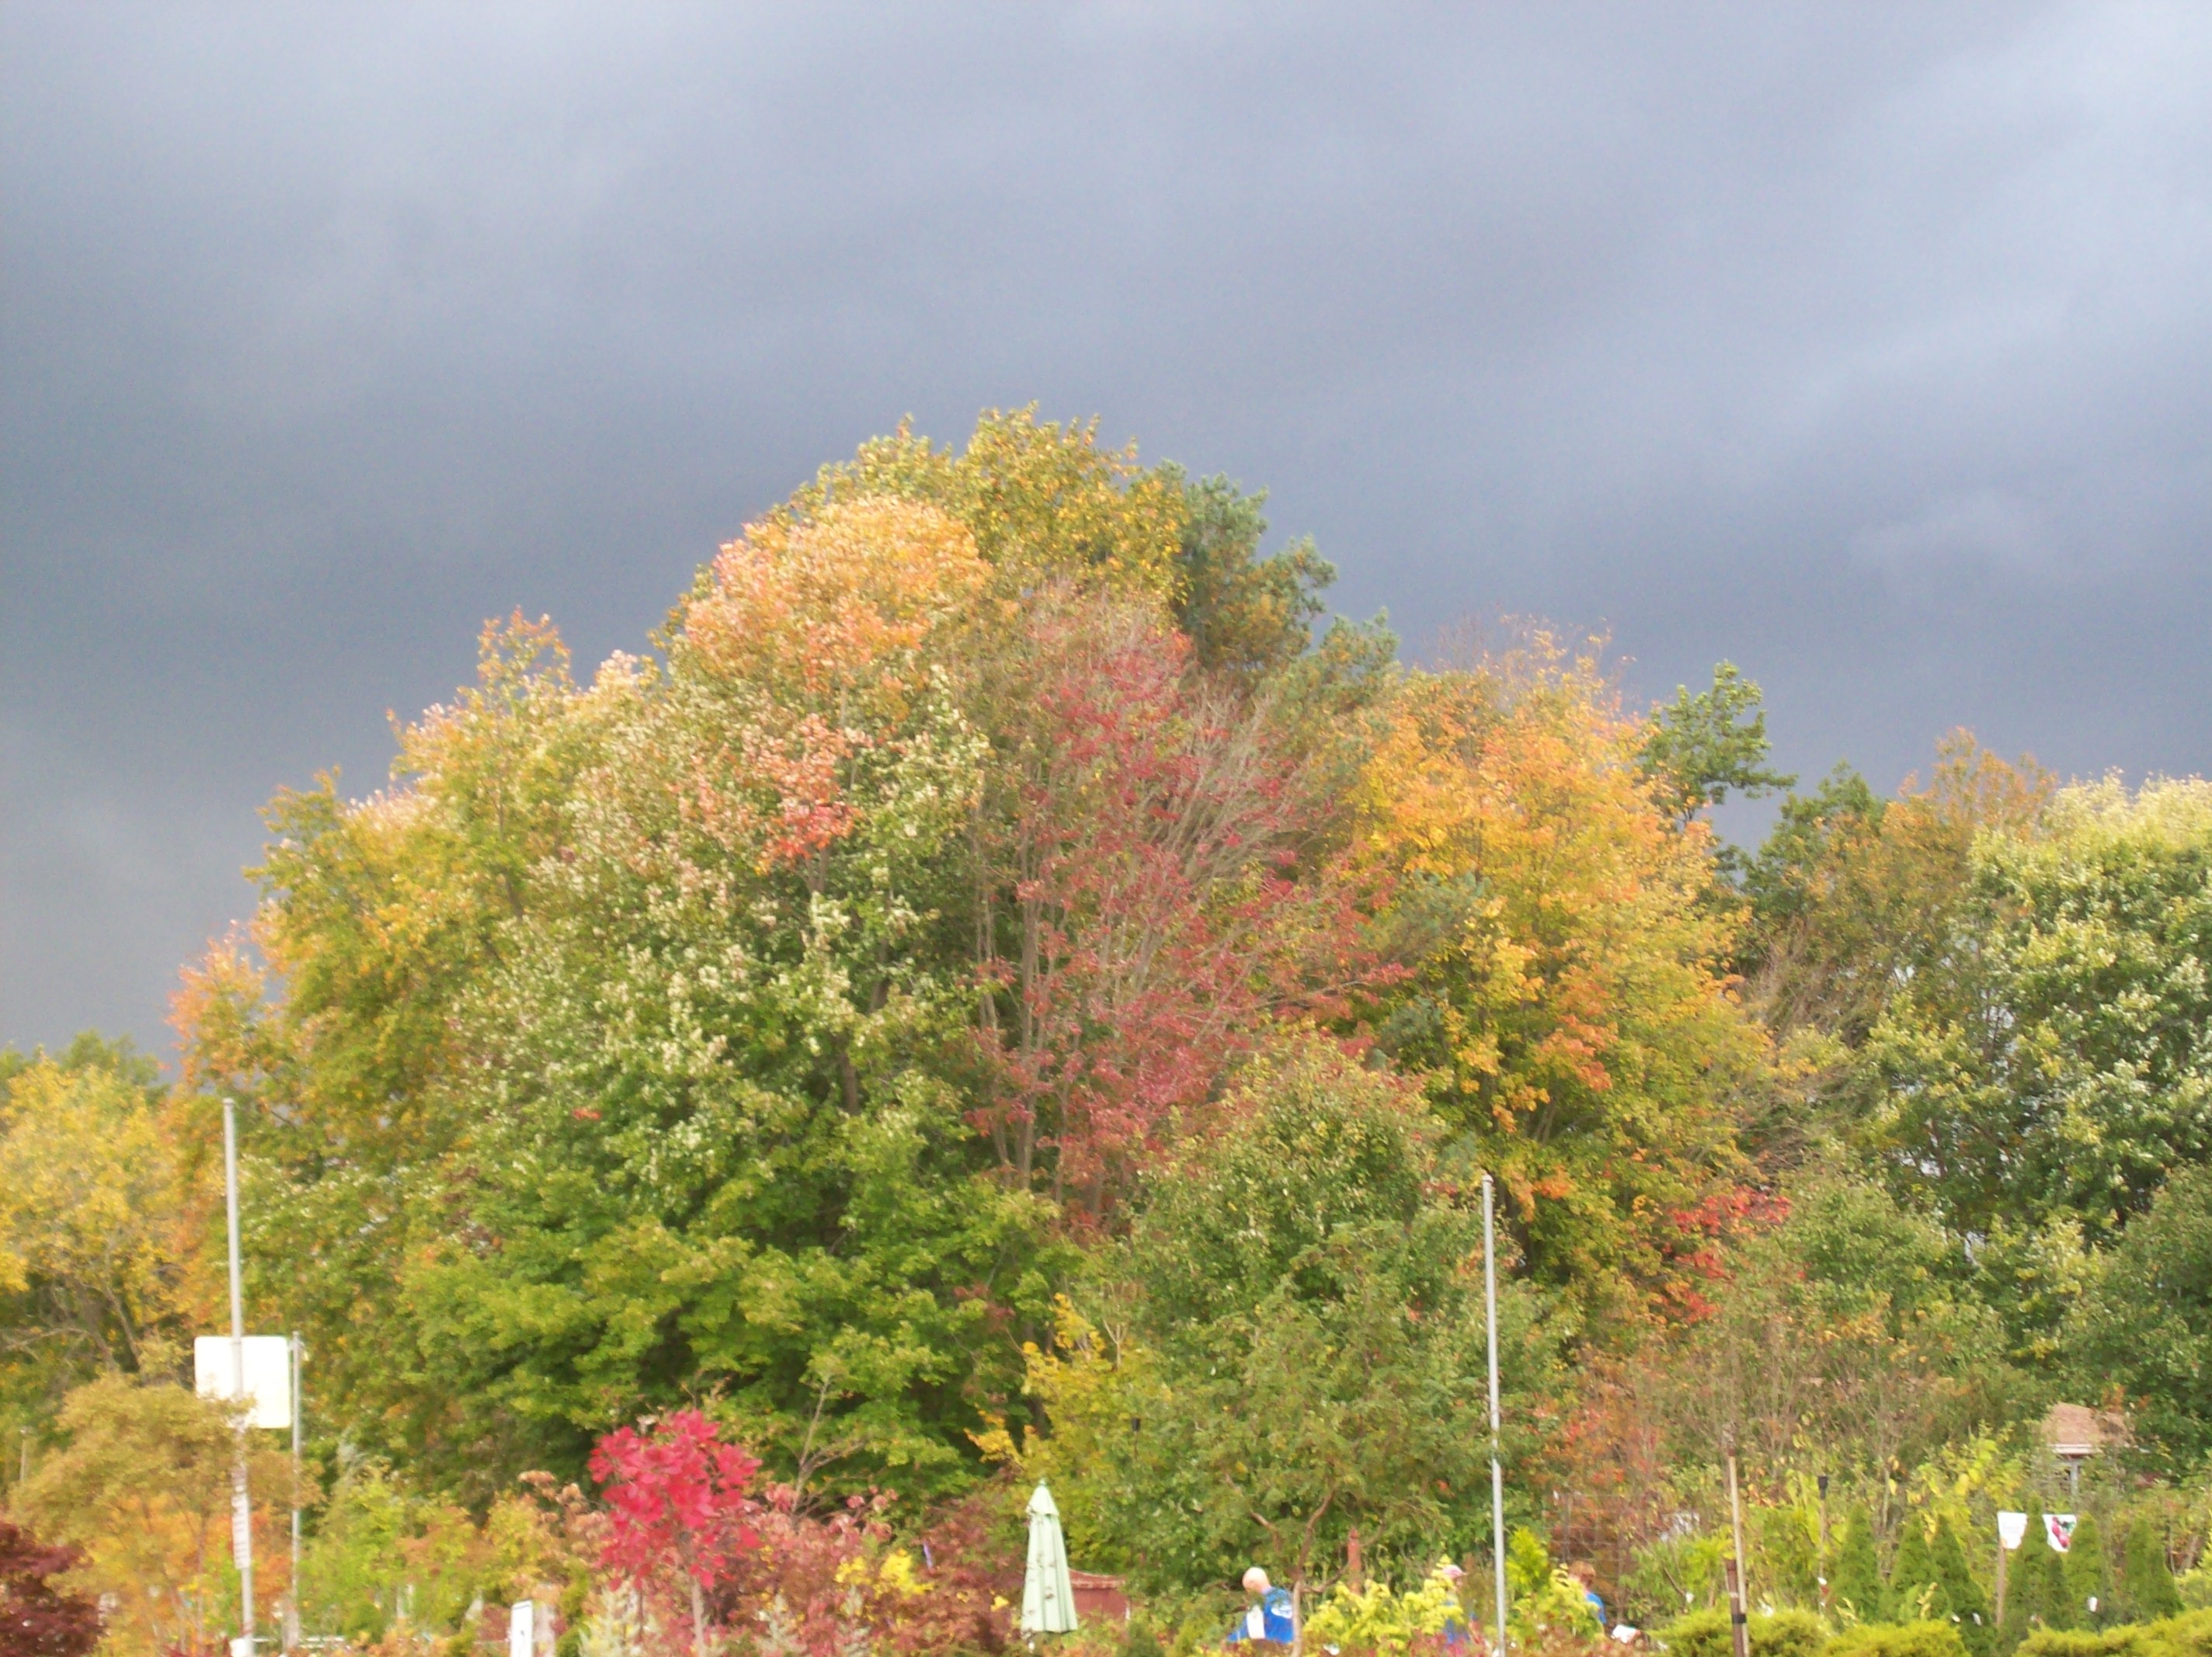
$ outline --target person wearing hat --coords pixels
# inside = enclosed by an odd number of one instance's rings
[[[1286,1590],[1273,1587],[1266,1571],[1255,1564],[1243,1574],[1243,1586],[1253,1602],[1226,1637],[1229,1643],[1255,1641],[1289,1645],[1295,1642],[1297,1632],[1292,1595]]]

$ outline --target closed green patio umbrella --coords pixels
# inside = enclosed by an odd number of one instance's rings
[[[1057,1509],[1046,1484],[1040,1482],[1028,1504],[1029,1543],[1020,1626],[1023,1634],[1073,1632],[1078,1626],[1066,1550]]]

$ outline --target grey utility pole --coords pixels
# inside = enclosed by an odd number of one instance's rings
[[[1488,1363],[1488,1397],[1493,1521],[1493,1551],[1496,1619],[1493,1649],[1501,1654],[1506,1650],[1507,1587],[1503,1496],[1492,1177],[1486,1171],[1482,1180],[1484,1211],[1484,1247]]]
[[[246,1394],[239,1208],[234,1102],[227,1096],[223,1101],[229,1288],[232,1330],[232,1394],[234,1404],[243,1405]],[[248,1486],[246,1417],[240,1415],[232,1477],[234,1556],[240,1578],[242,1636],[247,1654],[252,1654],[255,1635],[251,1499]]]
[[[298,1636],[301,1618],[300,1598],[300,1568],[301,1531],[300,1494],[301,1476],[303,1399],[301,1386],[302,1349],[297,1331],[291,1332],[289,1351],[291,1369],[292,1442],[292,1503],[290,1515],[289,1610],[284,1630],[286,1650],[291,1649]]]

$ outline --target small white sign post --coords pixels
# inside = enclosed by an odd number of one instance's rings
[[[298,1445],[293,1340],[284,1336],[198,1336],[194,1342],[195,1391],[199,1396],[232,1404],[244,1403],[243,1426],[247,1429],[293,1429],[296,1479]],[[252,1566],[250,1508],[234,1494],[233,1517],[234,1556],[245,1578]],[[234,1657],[254,1657],[246,1636],[234,1641]],[[295,1509],[293,1558],[295,1573],[297,1566],[297,1514]]]
[[[2026,1536],[2028,1515],[2023,1511],[2000,1510],[1996,1514],[1999,1545],[1996,1561],[1995,1616],[2000,1630],[2004,1624],[2007,1603],[2008,1554],[2021,1548]]]
[[[226,1097],[222,1102],[223,1113],[229,1302],[231,1323],[228,1397],[247,1396],[237,1165],[237,1142],[234,1101]],[[242,1418],[238,1424],[233,1469],[233,1556],[240,1578],[240,1634],[232,1643],[233,1657],[255,1657],[255,1614],[251,1501],[248,1484],[246,1423]]]

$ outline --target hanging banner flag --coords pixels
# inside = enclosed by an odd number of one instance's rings
[[[2017,1551],[2022,1545],[2027,1531],[2027,1513],[2000,1510],[1996,1515],[2001,1545],[2008,1551]]]
[[[2073,1514],[2044,1514],[2045,1531],[2048,1544],[2054,1551],[2063,1554],[2069,1553],[2078,1516]]]

